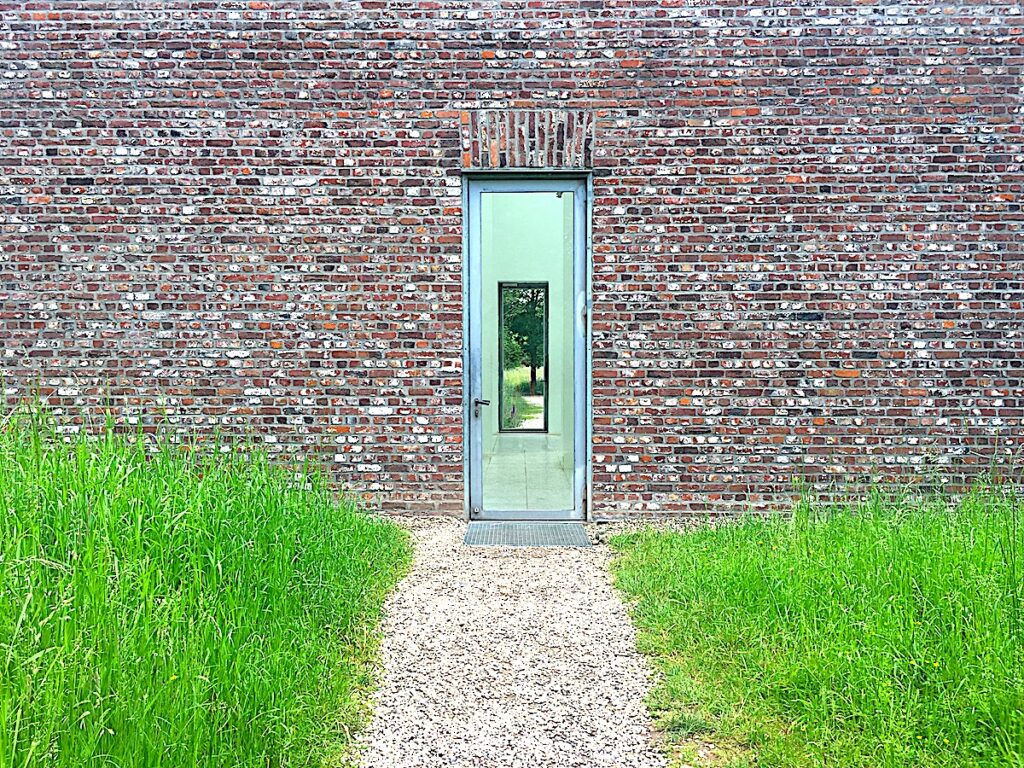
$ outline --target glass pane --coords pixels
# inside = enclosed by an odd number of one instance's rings
[[[573,194],[569,192],[486,192],[481,194],[481,295],[481,356],[483,397],[493,404],[482,411],[483,469],[483,504],[486,511],[564,511],[574,507],[574,391]]]
[[[499,283],[499,387],[501,431],[547,431],[546,383],[547,355],[547,283]]]

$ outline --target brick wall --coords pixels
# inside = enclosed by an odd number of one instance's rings
[[[784,501],[794,477],[827,486],[859,481],[871,473],[972,472],[1021,449],[1024,410],[1023,19],[1016,2],[798,3],[638,0],[262,2],[156,0],[64,2],[0,2],[0,361],[8,400],[36,390],[71,418],[110,404],[132,420],[190,431],[254,432],[278,450],[323,457],[340,481],[393,510],[462,511],[461,168],[553,166],[593,169],[594,505],[598,514],[718,512]]]

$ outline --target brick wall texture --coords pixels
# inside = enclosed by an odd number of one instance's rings
[[[789,498],[794,477],[826,488],[859,483],[873,474],[971,473],[1009,460],[1021,447],[1024,410],[1024,90],[1024,20],[1018,2],[948,2],[644,0],[369,1],[0,0],[0,362],[7,402],[38,392],[68,419],[111,406],[127,421],[189,432],[253,433],[277,451],[322,458],[339,481],[387,509],[458,513],[463,509],[462,171],[466,168],[579,168],[593,172],[593,508],[599,516],[718,513],[773,505]]]

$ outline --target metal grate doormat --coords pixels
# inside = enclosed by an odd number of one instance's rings
[[[464,539],[464,545],[471,546],[514,547],[590,547],[591,543],[582,524],[578,523],[499,522],[469,522]]]

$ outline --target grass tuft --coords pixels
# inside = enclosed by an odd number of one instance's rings
[[[904,767],[977,766],[1004,768],[1024,766],[1024,641],[1022,569],[1024,501],[1011,486],[982,483],[957,502],[876,488],[863,502],[827,506],[805,497],[789,519],[750,519],[686,533],[648,530],[616,537],[612,543],[620,553],[613,567],[618,587],[631,597],[642,650],[652,656],[663,676],[649,703],[662,729],[692,758],[693,737],[737,747],[728,764],[769,766]]]
[[[351,731],[364,720],[379,608],[410,559],[407,538],[395,525],[364,515],[348,501],[339,501],[321,474],[275,466],[258,450],[219,452],[162,445],[146,450],[142,436],[118,436],[109,428],[99,436],[64,439],[38,417],[10,419],[0,430],[0,767],[42,766],[317,766],[344,753]]]

